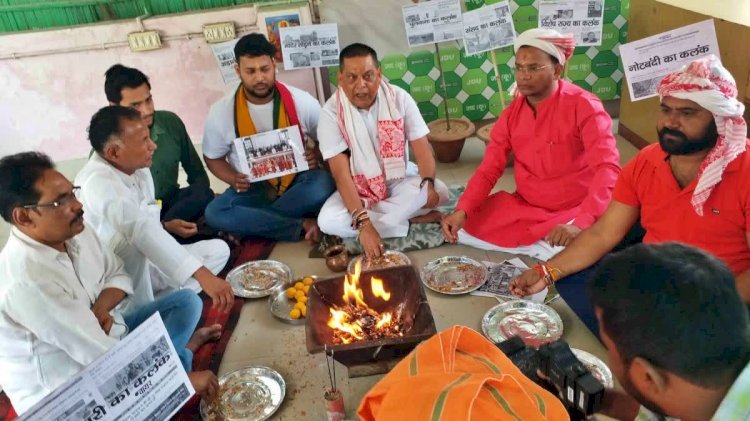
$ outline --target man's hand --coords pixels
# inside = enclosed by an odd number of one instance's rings
[[[203,370],[205,371],[191,372],[187,373],[190,381],[197,394],[203,397],[211,397],[219,391],[220,387],[216,375],[209,370]]]
[[[231,187],[234,188],[237,193],[241,193],[247,191],[250,186],[249,178],[246,174],[239,172],[234,174],[234,178],[231,184]]]
[[[517,277],[511,280],[509,287],[511,293],[517,296],[522,297],[534,294],[543,290],[546,286],[544,279],[538,272],[533,269],[530,269],[525,271]]]
[[[450,215],[442,220],[441,225],[444,236],[447,242],[455,244],[457,241],[457,234],[459,230],[463,227],[467,219],[466,211],[460,210],[456,210]]]
[[[578,227],[572,224],[558,224],[544,239],[552,246],[568,246],[572,241],[582,230]]]
[[[428,185],[427,197],[427,201],[423,208],[428,209],[436,208],[439,203],[440,198],[434,187],[433,183],[427,183]]]
[[[104,332],[108,335],[113,325],[114,321],[112,317],[108,311],[95,305],[91,309],[98,321],[100,325]]]
[[[194,235],[198,232],[197,224],[180,219],[172,219],[174,220],[165,221],[163,224],[165,229],[169,232],[178,236],[182,238],[188,238]]]
[[[381,238],[374,226],[370,223],[366,223],[360,228],[359,241],[362,246],[366,258],[369,259],[375,258],[381,256],[384,251],[384,246]]]
[[[234,295],[230,284],[224,280],[215,276],[206,267],[201,267],[194,275],[204,292],[212,299],[212,307],[217,309],[222,312],[228,312],[232,307],[234,299]]]

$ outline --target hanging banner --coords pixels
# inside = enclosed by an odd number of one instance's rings
[[[458,39],[462,37],[462,13],[459,0],[435,0],[427,2],[403,6],[402,10],[408,43],[409,47]]]
[[[282,52],[285,65],[285,69],[295,69],[325,67],[338,65],[339,48],[338,25],[332,24],[309,25],[293,27],[282,27],[279,32],[281,40]]]
[[[241,81],[235,69],[236,62],[234,52],[234,47],[239,39],[234,39],[226,42],[210,44],[212,52],[217,61],[225,85],[235,86]]]
[[[515,39],[515,31],[508,1],[504,1],[468,12],[463,15],[464,43],[467,54],[475,54],[512,45]]]
[[[658,85],[665,76],[694,60],[712,54],[720,58],[720,53],[713,19],[703,21],[619,46],[625,75],[627,80],[631,101],[636,101],[656,96]]]
[[[603,22],[603,0],[539,0],[539,27],[553,29],[565,34],[573,34],[576,39],[576,46],[601,46]]]

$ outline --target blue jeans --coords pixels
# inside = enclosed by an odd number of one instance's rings
[[[595,336],[599,337],[599,326],[586,286],[586,281],[598,264],[595,265],[561,279],[555,285],[556,289],[568,305]]]
[[[124,321],[131,332],[152,315],[159,312],[168,333],[183,366],[187,372],[192,371],[193,352],[185,347],[195,330],[201,315],[203,305],[202,301],[194,291],[187,289],[183,289],[168,294],[154,301],[123,315]]]
[[[299,173],[284,194],[277,198],[267,182],[263,181],[252,183],[247,191],[238,194],[232,186],[211,202],[207,207],[205,213],[206,222],[212,228],[241,236],[255,236],[284,241],[298,241],[302,234],[302,223],[304,217],[316,217],[327,198],[336,190],[335,182],[329,172],[319,169]]]

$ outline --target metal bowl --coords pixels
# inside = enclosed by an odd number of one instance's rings
[[[286,296],[286,289],[293,287],[296,282],[300,282],[305,278],[312,278],[314,283],[318,281],[318,277],[313,275],[314,276],[308,276],[287,282],[275,288],[269,298],[269,307],[272,314],[279,319],[287,323],[297,325],[301,325],[305,324],[305,318],[293,319],[289,316],[289,313],[293,308],[296,302]]]
[[[292,271],[288,266],[280,262],[271,260],[260,260],[248,262],[237,267],[230,271],[226,278],[230,284],[236,296],[247,298],[258,298],[270,295],[273,290],[281,284],[289,281],[292,277]]]
[[[519,336],[527,345],[537,347],[545,343],[554,341],[560,338],[563,332],[563,322],[555,310],[548,306],[524,300],[512,300],[492,307],[484,316],[482,320],[482,330],[485,336],[496,344],[514,336]]]
[[[361,270],[364,271],[380,269],[391,267],[404,266],[408,266],[412,264],[411,260],[404,253],[397,251],[389,250],[384,252],[382,258],[378,258],[377,260],[373,261],[366,259],[363,254],[351,260],[348,265],[347,272],[352,273],[354,272],[357,262],[362,262]],[[399,263],[394,263],[393,261],[397,261]]]
[[[422,281],[426,287],[432,290],[443,294],[454,295],[465,294],[473,291],[479,288],[486,282],[488,274],[487,268],[481,263],[473,259],[463,256],[446,256],[441,258],[431,261],[425,265],[421,271],[420,276]]]
[[[614,388],[613,376],[609,368],[602,360],[590,353],[576,348],[571,348],[571,350],[574,354],[586,367],[599,382],[606,388]]]
[[[261,366],[250,366],[226,374],[219,379],[220,389],[219,396],[210,404],[203,398],[200,404],[200,411],[202,419],[206,421],[216,421],[221,420],[230,421],[261,421],[269,419],[279,408],[284,399],[286,387],[285,381],[279,373],[269,367]]]

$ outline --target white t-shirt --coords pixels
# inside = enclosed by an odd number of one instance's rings
[[[233,146],[234,139],[236,139],[234,117],[235,91],[233,90],[211,106],[205,124],[203,140],[203,155],[210,159],[217,159],[228,157],[229,162],[235,170],[240,171],[239,156]],[[303,133],[310,138],[317,139],[317,129],[321,106],[317,100],[307,92],[285,84],[292,96]],[[257,131],[262,132],[273,130],[273,102],[261,105],[249,104],[250,113]]]
[[[323,158],[327,160],[347,150],[348,146],[337,124],[338,103],[335,92],[324,105],[318,126],[318,137]],[[395,103],[404,119],[405,138],[411,141],[419,139],[429,134],[429,130],[413,98],[403,89],[394,85],[389,85],[394,89]],[[377,136],[378,106],[379,94],[372,106],[367,110],[362,109],[358,110],[364,121],[371,138],[375,144],[375,149],[379,150],[379,140]]]

